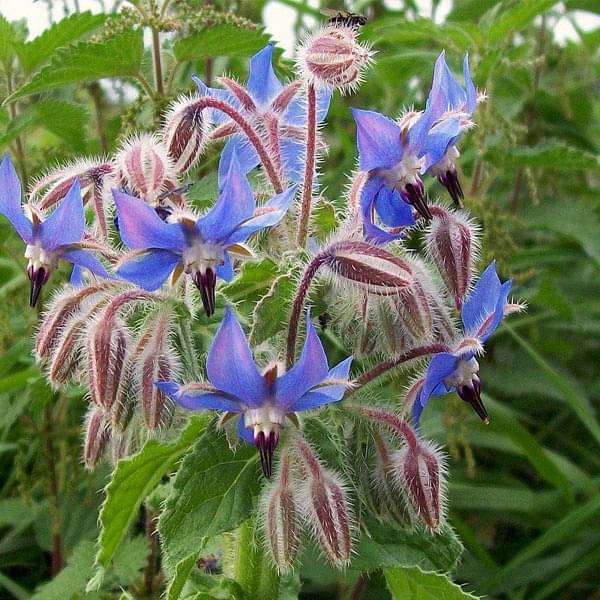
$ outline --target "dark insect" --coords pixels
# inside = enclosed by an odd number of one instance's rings
[[[367,23],[367,19],[365,16],[349,12],[342,9],[338,10],[328,9],[322,9],[322,14],[329,17],[328,23],[335,25],[341,25],[357,29],[363,26]]]

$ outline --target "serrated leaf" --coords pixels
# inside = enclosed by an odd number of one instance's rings
[[[207,417],[195,417],[189,423],[178,442],[166,444],[153,440],[148,441],[140,452],[119,462],[111,480],[106,489],[106,497],[100,513],[100,523],[102,528],[99,539],[98,564],[102,567],[107,568],[137,515],[142,502],[186,451],[206,425]]]
[[[495,146],[488,149],[485,154],[485,158],[490,162],[507,166],[532,167],[551,167],[562,171],[567,170],[588,170],[600,172],[600,158],[592,154],[567,145],[561,142],[552,142],[533,147],[524,147],[514,148],[509,151],[504,148]]]
[[[388,588],[395,600],[475,600],[475,596],[465,592],[445,575],[438,573],[426,572],[418,568],[398,568],[394,569],[385,569],[384,572]]]
[[[203,539],[234,529],[250,515],[254,497],[258,492],[261,479],[258,468],[258,454],[255,448],[242,444],[235,453],[230,449],[224,436],[208,428],[197,441],[192,451],[185,458],[176,476],[171,494],[167,500],[164,510],[159,520],[159,531],[168,563],[173,565],[200,549]]]
[[[94,15],[88,11],[75,13],[57,22],[39,36],[29,42],[17,46],[16,50],[21,67],[25,73],[29,73],[48,60],[54,51],[76,41],[88,33],[96,29],[104,23],[107,15],[99,14]]]
[[[251,303],[255,302],[266,293],[268,292],[274,280],[279,274],[278,266],[270,259],[263,259],[259,261],[246,261],[243,265],[240,273],[236,277],[233,282],[221,288],[222,293],[232,302],[236,303],[238,302]]]
[[[175,573],[167,589],[166,596],[167,600],[178,600],[180,597],[186,582],[188,579],[192,570],[196,564],[198,552],[194,552],[187,557],[178,562],[175,568]]]
[[[527,0],[525,1],[516,3],[513,7],[500,14],[498,18],[494,20],[487,37],[488,41],[493,44],[500,41],[508,35],[521,29],[528,25],[537,16],[549,9],[556,4],[556,0]]]
[[[100,43],[94,42],[83,42],[65,49],[60,49],[53,55],[50,63],[33,76],[30,82],[20,88],[4,101],[5,103],[31,94],[49,90],[73,83],[96,80],[107,77],[123,77],[136,75],[139,71],[143,55],[143,40],[142,29],[125,31]]]
[[[269,290],[256,304],[252,317],[253,324],[250,336],[250,343],[255,346],[272,337],[285,328],[290,310],[294,293],[296,289],[295,279],[291,272],[286,274],[281,275],[274,280]]]
[[[1,13],[0,15],[0,61],[5,65],[9,64],[14,55],[15,49],[14,47],[17,40],[17,32],[12,23],[7,20]]]
[[[208,28],[177,41],[173,48],[175,56],[178,61],[194,60],[217,56],[248,56],[259,50],[268,43],[270,37],[259,30],[250,30],[237,27],[231,24],[220,24]]]

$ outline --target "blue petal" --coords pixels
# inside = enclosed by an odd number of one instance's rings
[[[477,92],[471,76],[469,65],[468,53],[466,53],[464,57],[463,68],[463,72],[466,91],[466,112],[471,114],[475,111],[477,103]]]
[[[246,87],[253,99],[260,105],[265,105],[271,102],[279,92],[284,88],[275,74],[272,65],[273,43],[269,43],[266,47],[261,50],[250,59],[249,76]]]
[[[305,144],[297,140],[289,138],[282,138],[280,141],[280,149],[285,173],[288,179],[294,183],[302,183],[304,176],[304,168]]]
[[[94,256],[86,250],[78,249],[66,249],[60,253],[60,258],[75,265],[86,269],[98,276],[105,278],[113,278],[106,270],[103,264]]]
[[[310,314],[307,310],[306,320],[307,324],[306,337],[301,357],[294,366],[275,381],[274,388],[274,396],[276,404],[283,408],[291,406],[308,391],[326,379],[329,372],[326,355],[320,340],[310,319]]]
[[[403,151],[401,140],[401,131],[398,125],[387,117],[377,112],[357,109],[351,109],[357,126],[357,143],[359,155],[359,166],[361,171],[368,171],[379,168],[388,169],[399,163],[402,157]]]
[[[289,188],[284,192],[275,196],[263,205],[257,209],[258,215],[243,222],[238,228],[233,231],[224,243],[225,245],[229,245],[241,242],[245,240],[252,234],[260,229],[274,225],[280,222],[285,215],[296,193],[297,187],[294,186]]]
[[[30,220],[24,215],[21,205],[21,185],[14,167],[7,154],[5,154],[0,165],[0,214],[3,214],[10,222],[19,235],[26,243],[30,243],[33,238],[33,226]]]
[[[86,283],[83,276],[83,272],[82,268],[74,264],[69,281],[72,286],[77,287],[83,287]]]
[[[363,223],[363,233],[366,240],[379,245],[385,244],[400,238],[402,234],[392,234],[382,229],[376,225],[373,220],[374,204],[378,194],[382,188],[386,185],[384,181],[381,177],[375,176],[370,178],[363,189],[361,196],[361,212]]]
[[[244,414],[242,414],[238,422],[238,429],[237,427],[238,436],[244,441],[249,444],[254,445],[254,434],[252,428],[246,428]]]
[[[418,425],[418,420],[422,411],[428,403],[430,397],[441,390],[446,390],[442,382],[456,370],[460,358],[446,352],[442,352],[435,355],[431,360],[425,376],[425,381],[421,390],[413,406],[413,418],[415,418],[415,413],[417,413],[415,425]],[[420,407],[415,407],[415,405],[420,405]]]
[[[268,396],[266,381],[257,369],[245,336],[231,309],[227,308],[222,322],[212,342],[206,362],[208,377],[212,385],[228,394],[237,398],[248,407],[255,408],[261,406],[266,400]]]
[[[234,272],[233,268],[229,254],[225,250],[224,255],[224,264],[216,266],[216,273],[217,277],[218,277],[226,282],[230,282],[234,276]]]
[[[244,135],[235,134],[229,138],[221,154],[219,164],[218,172],[219,190],[221,190],[226,181],[228,172],[230,171],[232,159],[234,155],[237,157],[239,168],[241,172],[245,175],[260,164],[260,159],[253,146]]]
[[[461,312],[465,332],[471,335],[474,334],[491,313],[495,311],[501,291],[501,284],[496,271],[495,261],[492,261],[482,274],[474,288],[465,302]]]
[[[213,410],[235,412],[240,412],[240,407],[238,403],[217,393],[202,391],[186,391],[183,387],[172,381],[166,382],[155,382],[155,386],[162,392],[174,400],[177,404],[186,409],[191,410]]]
[[[142,200],[113,189],[113,195],[117,211],[119,226],[119,232],[122,240],[130,249],[139,249],[156,248],[166,250],[183,250],[187,244],[180,224],[169,224],[160,219],[155,210]]]
[[[443,159],[449,147],[457,142],[461,133],[460,117],[456,116],[441,121],[429,130],[425,144],[424,153],[426,157],[425,170],[429,170],[433,166]]]
[[[307,116],[306,105],[306,97],[299,97],[292,100],[282,119],[285,124],[305,127]],[[332,90],[325,88],[321,88],[317,90],[317,122],[321,123],[326,119],[332,96]]]
[[[508,299],[508,295],[512,287],[512,281],[508,279],[501,287],[496,306],[491,322],[477,332],[477,335],[483,343],[496,331],[504,317],[504,309]]]
[[[436,119],[449,109],[447,95],[445,89],[446,68],[445,57],[445,51],[442,51],[435,62],[432,86],[426,102],[426,111],[432,111]]]
[[[156,249],[151,249],[127,260],[122,263],[116,271],[117,276],[125,280],[135,284],[148,291],[154,291],[159,289],[173,271],[175,267],[181,260],[181,256],[168,250]]]
[[[412,207],[408,203],[403,200],[401,195],[395,190],[390,190],[387,186],[383,186],[376,195],[375,204],[375,208],[382,222],[389,227],[394,227],[411,226],[415,224]]]
[[[42,247],[47,250],[53,250],[59,246],[67,245],[77,243],[83,238],[85,227],[85,218],[83,205],[81,197],[79,181],[76,179],[69,190],[67,194],[60,204],[41,225],[39,237]]]
[[[239,101],[227,90],[215,88],[209,88],[200,78],[195,75],[192,75],[192,79],[196,84],[200,96],[210,96],[227,102],[235,108],[239,108]],[[218,109],[205,109],[206,121],[215,125],[220,125],[230,120],[230,117]]]
[[[245,174],[241,170],[235,151],[231,158],[229,169],[224,181],[218,200],[210,211],[198,220],[196,227],[203,241],[215,243],[222,242],[244,221],[252,217],[255,209],[255,203],[254,196]]]
[[[409,129],[408,136],[408,146],[414,154],[420,157],[424,155],[427,138],[429,132],[436,118],[434,111],[427,108],[421,115],[418,121]]]

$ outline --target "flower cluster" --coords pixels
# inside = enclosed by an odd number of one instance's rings
[[[173,102],[159,131],[127,138],[113,157],[83,160],[53,170],[37,181],[23,207],[19,180],[7,156],[0,167],[0,210],[26,244],[32,307],[60,260],[74,265],[71,281],[48,302],[36,338],[35,353],[53,387],[80,381],[90,390],[84,452],[86,466],[93,468],[109,447],[115,460],[136,450],[145,433],[170,435],[186,410],[218,411],[219,426],[257,448],[266,484],[260,505],[267,547],[280,571],[292,568],[301,546],[303,527],[312,534],[329,562],[340,567],[349,563],[359,510],[352,509],[357,484],[343,478],[345,451],[334,460],[322,453],[312,427],[314,412],[329,404],[317,422],[349,431],[369,431],[362,443],[372,448],[372,488],[382,512],[408,527],[422,525],[434,533],[444,526],[445,467],[442,452],[420,436],[420,417],[431,398],[455,392],[487,423],[488,416],[482,401],[478,357],[505,315],[521,307],[509,301],[510,281],[501,284],[493,262],[476,281],[480,230],[463,209],[464,197],[457,170],[459,140],[471,126],[478,99],[465,55],[462,87],[451,74],[442,52],[435,64],[432,86],[423,112],[410,111],[396,121],[374,111],[355,108],[359,171],[353,177],[343,220],[325,244],[307,240],[318,181],[317,164],[325,146],[319,132],[334,92],[352,92],[360,83],[373,54],[360,40],[360,27],[337,18],[304,40],[297,55],[297,79],[283,84],[273,71],[271,43],[251,58],[247,84],[220,77],[221,88],[210,88],[195,77],[197,91]],[[249,316],[226,303],[225,285],[235,279],[243,261],[266,256],[279,268],[267,298],[290,309],[284,324],[274,314],[259,345],[251,346],[242,326]],[[208,147],[223,142],[214,203],[199,211],[186,183]],[[394,369],[421,370],[396,409],[370,389],[368,406],[361,396],[364,387]],[[329,322],[343,349],[332,368],[306,305],[313,297],[322,326]],[[204,362],[198,366],[196,344],[205,342],[192,328],[199,294],[206,323],[218,325]],[[423,176],[434,176],[449,192],[457,207],[427,202]],[[427,260],[406,248],[401,240],[421,221],[424,225],[423,247]],[[352,355],[363,355],[372,369],[350,375]],[[295,349],[303,316],[307,328],[299,358]],[[255,309],[250,318],[254,331],[265,313]],[[294,294],[278,298],[278,282]],[[87,226],[84,206],[92,208],[94,220]],[[261,177],[260,194],[250,184]]]

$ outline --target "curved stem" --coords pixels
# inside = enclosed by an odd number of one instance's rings
[[[312,202],[312,197],[316,155],[316,90],[314,84],[309,83],[307,94],[307,122],[305,166],[302,201],[298,230],[297,241],[299,246],[304,247],[306,242]]]
[[[444,344],[436,343],[423,346],[416,347],[410,350],[396,358],[380,363],[370,370],[364,373],[356,379],[354,387],[347,392],[346,396],[353,394],[379,376],[396,367],[411,360],[430,354],[434,354],[442,352],[449,352],[449,347]]]
[[[200,97],[195,103],[195,106],[201,110],[205,108],[213,108],[222,112],[231,118],[240,128],[254,147],[272,184],[275,191],[278,194],[283,192],[283,186],[281,181],[269,156],[267,149],[255,130],[247,119],[237,110],[231,105],[225,101],[208,96]]]
[[[328,254],[321,252],[314,257],[307,267],[303,275],[299,285],[298,290],[294,299],[289,324],[287,340],[286,361],[286,368],[289,369],[294,362],[297,333],[300,316],[306,296],[308,292],[311,282],[319,268],[326,262],[329,257]]]

